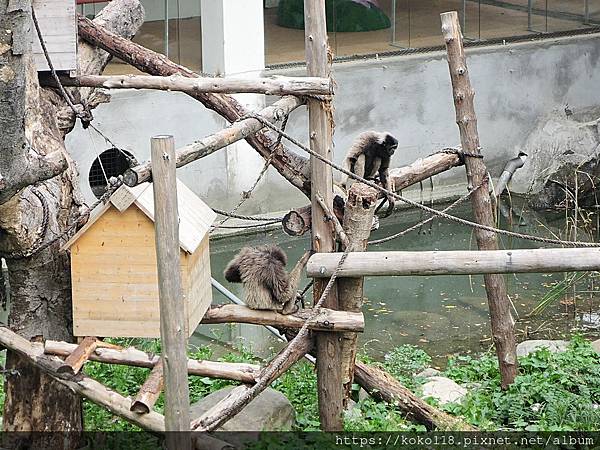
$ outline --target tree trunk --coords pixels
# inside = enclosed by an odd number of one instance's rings
[[[375,189],[361,183],[354,183],[348,193],[344,218],[344,229],[348,237],[352,252],[366,252],[379,192]],[[346,312],[352,312],[357,313],[362,311],[363,301],[363,287],[364,277],[360,276],[355,278],[344,278],[338,280],[339,307]],[[345,397],[345,403],[350,398],[354,374],[355,361],[357,346],[357,333],[347,332],[342,335],[342,372]]]
[[[456,113],[456,121],[459,128],[463,152],[473,155],[480,155],[480,144],[477,126],[477,120],[474,107],[474,91],[470,82],[458,16],[455,11],[441,14],[442,31],[446,45]],[[514,325],[504,277],[498,274],[485,274],[484,279],[488,300],[492,333],[500,368],[502,389],[506,389],[513,383],[518,371]],[[494,214],[487,184],[481,189],[477,189],[471,197],[474,216],[477,223],[490,227],[494,226]],[[482,158],[467,156],[465,162],[467,177],[471,189],[482,184],[487,174],[487,170]],[[475,235],[479,250],[495,250],[499,248],[496,233],[475,228]]]
[[[10,328],[27,339],[72,340],[70,268],[68,255],[58,252],[59,242],[27,258],[15,258],[16,253],[25,253],[62,233],[81,206],[76,173],[64,147],[65,121],[59,117],[65,104],[55,92],[40,88],[30,49],[30,32],[32,28],[29,2],[0,0],[0,121],[2,132],[0,136],[0,171],[4,180],[4,187],[0,193],[0,252],[6,257],[11,288],[11,306],[9,321]],[[6,364],[7,373],[5,388],[6,396],[3,420],[4,429],[12,431],[78,431],[82,430],[81,401],[71,390],[42,373],[15,354],[8,352]],[[100,19],[107,27],[130,38],[142,23],[143,13],[137,0],[114,0]],[[25,444],[28,448],[59,449],[78,448],[79,433],[32,434],[33,443]],[[100,72],[110,57],[104,52],[100,53],[83,44],[79,53],[81,71]],[[78,96],[78,101],[88,101],[94,92],[89,90]],[[120,8],[127,12],[115,14]],[[18,439],[28,439],[20,434]],[[130,18],[137,14],[136,21]]]

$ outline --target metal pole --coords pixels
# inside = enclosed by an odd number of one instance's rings
[[[584,24],[589,25],[589,0],[584,0]]]
[[[393,45],[396,41],[396,1],[398,0],[393,0],[392,3],[392,17],[391,22],[392,20],[391,27],[391,42]]]
[[[528,0],[528,31],[534,31],[532,28],[532,4],[533,0]]]
[[[169,17],[168,4],[168,0],[164,0],[164,54],[168,59],[169,55]]]

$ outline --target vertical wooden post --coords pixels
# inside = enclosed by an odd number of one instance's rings
[[[345,207],[343,226],[352,251],[366,252],[368,241],[370,235],[379,192],[375,189],[364,184],[358,182],[351,185]],[[361,312],[363,303],[363,287],[364,277],[350,278],[345,277],[338,280],[339,308],[344,311]],[[354,377],[354,372],[357,343],[357,333],[348,332],[343,334],[342,341],[342,380],[344,388],[344,403],[347,403],[350,396]]]
[[[446,45],[456,113],[456,119],[460,132],[462,148],[465,153],[480,155],[480,147],[474,103],[474,91],[470,82],[458,16],[456,12],[441,13],[442,32]],[[514,321],[511,315],[504,277],[499,274],[486,274],[484,278],[490,313],[492,333],[500,368],[502,388],[507,388],[514,380],[517,374],[516,346],[514,332]],[[471,198],[476,222],[488,226],[494,226],[493,211],[488,189],[484,187],[475,191]],[[465,155],[465,163],[470,190],[477,187],[484,181],[487,172],[483,159]],[[476,228],[475,233],[479,250],[498,250],[497,234]]]
[[[155,218],[155,234],[159,290],[160,316],[160,324],[165,390],[165,430],[189,433],[166,433],[166,441],[168,450],[190,450],[189,392],[187,366],[187,340],[180,269],[179,223],[178,212],[174,140],[172,136],[158,136],[151,139],[151,155]]]
[[[319,408],[321,427],[324,431],[342,430],[343,392],[341,370],[341,336],[335,333],[323,332],[317,334],[317,369]],[[328,41],[325,14],[325,0],[304,0],[305,34],[305,45],[308,76],[329,77]],[[316,199],[317,193],[322,196],[328,208],[332,211],[333,183],[331,167],[312,157],[311,162],[312,239],[313,249],[317,252],[330,252],[335,250],[335,239],[331,229],[325,221],[325,216]],[[333,126],[329,102],[308,99],[309,121],[309,136],[311,149],[328,159],[333,160],[332,137]],[[323,306],[333,309],[338,309],[337,290],[334,286]],[[312,295],[316,303],[323,291],[327,280],[316,280]]]

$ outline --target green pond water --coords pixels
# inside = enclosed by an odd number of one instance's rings
[[[480,352],[491,348],[488,309],[482,275],[469,276],[428,276],[366,277],[364,286],[366,327],[359,340],[361,349],[376,359],[381,358],[390,348],[402,344],[418,345],[441,363],[450,354]],[[577,331],[592,335],[597,332],[599,323],[600,285],[593,274],[586,274],[574,285],[569,287],[542,313],[533,317],[526,317],[555,284],[565,279],[565,273],[549,274],[524,274],[506,275],[508,291],[516,311],[518,340],[566,337]],[[472,229],[444,220],[436,219],[433,223],[387,243],[371,246],[370,250],[457,250],[476,249],[476,244]],[[288,253],[290,268],[310,244],[308,236],[296,240],[279,231],[217,240],[211,243],[212,276],[243,300],[242,285],[227,283],[222,274],[225,265],[242,246],[276,242]],[[263,327],[251,325],[201,325],[195,333],[193,343],[205,343],[208,339],[225,347],[242,343],[259,355],[266,356],[280,345]],[[508,212],[506,206],[500,220],[501,228],[548,237],[574,238],[574,221],[563,213],[538,213],[521,208]],[[395,213],[393,217],[382,221],[380,229],[372,233],[372,238],[377,239],[403,230],[425,218],[418,210],[402,210]],[[588,213],[578,216],[576,239],[581,240],[597,240],[597,217]],[[502,248],[533,248],[541,246],[535,242],[501,237]],[[452,211],[456,216],[471,218],[470,205],[466,204]],[[213,288],[213,303],[229,303],[224,296]],[[304,279],[301,288],[309,282]]]

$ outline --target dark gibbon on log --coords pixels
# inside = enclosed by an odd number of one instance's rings
[[[358,135],[348,152],[344,161],[344,165],[345,169],[361,177],[371,181],[379,182],[383,187],[389,191],[393,190],[389,175],[389,169],[391,158],[398,146],[398,141],[394,136],[387,132],[366,131]],[[390,194],[377,208],[376,212],[382,207],[386,200],[389,204],[385,217],[389,216],[392,212],[394,207],[394,199]],[[346,176],[343,183],[344,187],[348,191],[355,180],[348,176]]]
[[[297,291],[301,274],[311,255],[310,251],[305,253],[289,274],[285,269],[287,262],[287,257],[283,250],[276,245],[263,245],[255,247],[244,247],[240,251],[226,267],[224,275],[227,281],[243,284],[246,295],[245,302],[249,308],[261,310],[271,310],[286,314],[292,314],[298,310],[297,299]]]

